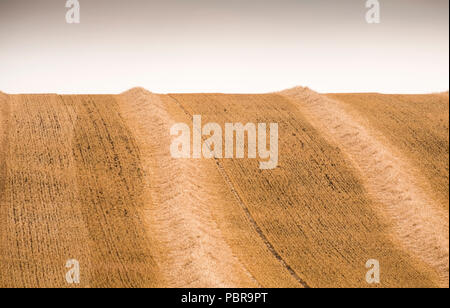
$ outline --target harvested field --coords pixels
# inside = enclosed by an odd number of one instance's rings
[[[12,95],[6,105],[7,115],[7,136],[2,143],[5,148],[2,164],[7,166],[2,172],[1,213],[0,287],[60,287],[67,286],[65,278],[67,259],[77,259],[81,265],[81,287],[155,286],[157,281],[157,266],[152,259],[150,245],[140,213],[142,211],[140,161],[138,152],[132,137],[121,123],[121,119],[114,106],[116,102],[115,97],[105,97],[41,95]]]
[[[424,96],[340,95],[322,95],[300,88],[278,93],[259,95],[190,94],[157,95],[137,87],[120,95],[0,95],[0,287],[72,287],[65,280],[67,259],[77,259],[81,267],[81,287],[448,287],[448,94]],[[279,165],[275,170],[260,170],[258,159],[175,159],[170,156],[171,126],[176,123],[192,124],[193,115],[201,115],[204,123],[279,123]],[[367,285],[365,264],[368,259],[379,259],[382,270],[380,285]]]
[[[422,182],[427,188],[428,193],[448,211],[449,207],[449,120],[449,95],[445,94],[419,95],[393,95],[371,94],[330,94],[328,97],[341,101],[347,109],[353,112],[355,117],[366,119],[369,125],[380,132],[384,137],[412,162],[415,168],[416,176],[424,175],[425,177]]]
[[[350,112],[346,111],[340,102],[325,97],[305,88],[295,88],[282,93],[294,101],[318,130],[322,131],[329,141],[338,145],[358,169],[365,182],[365,186],[373,200],[379,204],[379,215],[384,215],[390,223],[392,231],[391,236],[395,241],[412,255],[434,268],[439,277],[439,286],[448,287],[449,259],[449,223],[448,210],[443,209],[423,187],[421,179],[417,178],[414,171],[414,164],[404,155],[393,146],[385,141],[385,137],[369,125],[364,125],[364,118],[356,117]],[[448,159],[448,142],[447,144],[447,161]],[[441,130],[446,131],[445,126]]]

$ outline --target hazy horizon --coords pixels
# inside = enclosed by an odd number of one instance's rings
[[[81,95],[79,96],[88,95],[103,95],[107,94],[114,95],[118,95],[123,94],[131,90],[136,89],[142,89],[150,92],[154,94],[162,95],[171,94],[216,94],[245,95],[247,94],[250,95],[267,94],[281,92],[292,89],[298,87],[303,87],[312,90],[317,93],[326,95],[331,94],[370,94],[393,95],[425,95],[442,94],[446,94],[450,91],[448,90],[429,92],[404,93],[402,92],[382,92],[378,91],[358,92],[359,91],[353,92],[338,91],[334,92],[321,92],[314,89],[306,85],[300,85],[288,88],[284,88],[272,91],[260,92],[234,92],[208,91],[186,92],[177,92],[173,91],[165,92],[156,92],[151,89],[139,86],[129,88],[119,92],[115,91],[111,92],[97,92],[93,91],[83,92],[63,92],[65,93],[51,91],[43,92],[18,92],[14,93],[1,90],[0,88],[0,92],[9,95],[43,95],[47,94],[66,95]]]
[[[81,0],[81,24],[66,24],[66,0],[0,0],[0,91],[11,94],[26,93],[88,94],[119,93],[135,87],[142,87],[154,93],[263,93],[278,91],[297,86],[305,86],[322,93],[395,93],[409,94],[445,92],[449,90],[449,0],[381,0],[381,24],[368,24],[365,19],[367,0],[302,0],[190,0],[145,1],[141,0]]]

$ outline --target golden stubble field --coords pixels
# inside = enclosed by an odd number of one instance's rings
[[[66,283],[66,260],[77,259],[81,267],[80,287],[448,287],[448,198],[449,94],[422,95],[338,94],[321,95],[305,88],[297,88],[278,93],[259,95],[188,94],[159,95],[138,88],[119,95],[0,95],[0,287],[72,287]],[[170,154],[170,127],[180,122],[192,125],[193,115],[201,115],[204,123],[279,123],[279,167],[273,170],[260,170],[255,159],[173,159]],[[381,264],[381,285],[367,285],[365,262],[376,258]]]

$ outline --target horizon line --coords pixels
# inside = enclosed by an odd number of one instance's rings
[[[3,92],[0,88],[0,93],[8,95],[62,95],[60,96],[69,95],[120,95],[130,91],[138,89],[159,95],[182,94],[212,94],[235,95],[255,95],[276,94],[287,90],[301,87],[302,88],[307,88],[324,95],[331,94],[368,94],[391,95],[424,95],[447,94],[449,93],[449,89],[441,91],[419,92],[407,92],[409,91],[401,92],[402,91],[394,92],[372,91],[333,91],[327,92],[318,91],[306,86],[297,86],[285,88],[277,91],[259,92],[232,92],[210,91],[187,92],[185,91],[154,92],[144,87],[138,86],[136,87],[132,87],[126,90],[118,92],[109,92],[97,91],[99,92],[87,91],[82,93],[46,91],[30,92]]]

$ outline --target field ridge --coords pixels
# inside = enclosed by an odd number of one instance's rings
[[[213,203],[215,193],[204,177],[205,167],[192,161],[171,159],[169,151],[170,138],[169,133],[171,125],[176,124],[172,114],[167,109],[158,96],[140,88],[136,88],[121,95],[125,100],[121,105],[124,117],[130,126],[134,128],[142,150],[149,160],[144,165],[151,188],[149,192],[153,200],[157,201],[158,206],[148,209],[149,227],[155,237],[155,241],[161,245],[158,256],[167,284],[174,287],[237,287],[247,285],[259,286],[258,284],[237,259],[223,238],[209,210],[209,204]],[[192,178],[196,178],[197,182],[193,183]]]
[[[434,268],[440,277],[441,286],[448,286],[449,273],[449,230],[448,213],[443,210],[440,205],[435,203],[433,199],[426,195],[417,184],[416,180],[409,171],[412,167],[406,158],[398,156],[397,151],[393,150],[378,140],[370,130],[348,114],[338,101],[326,97],[306,88],[300,87],[280,92],[298,104],[314,125],[340,147],[351,159],[360,170],[368,189],[376,201],[383,205],[383,212],[392,223],[396,238],[410,254],[417,257]]]

